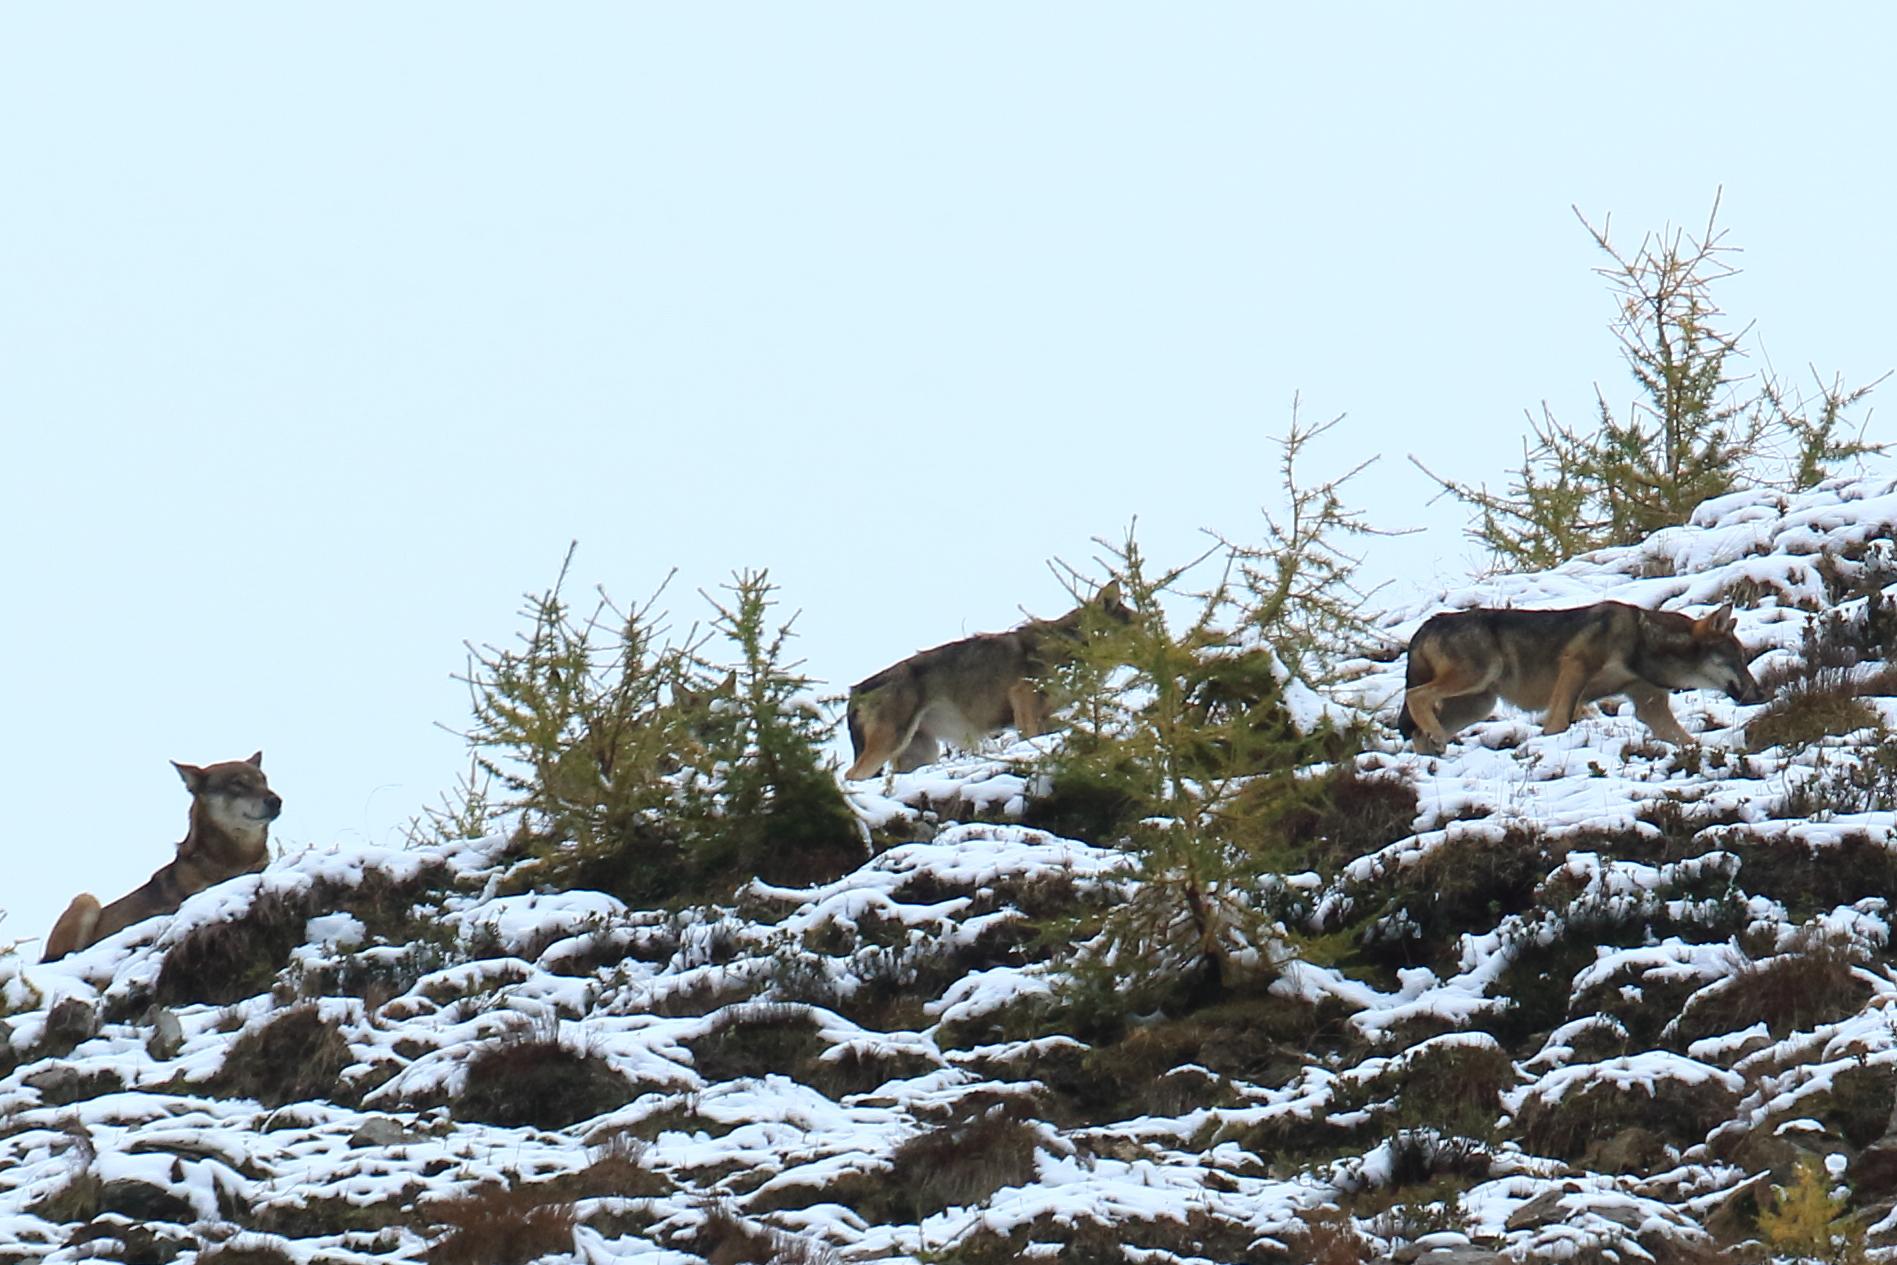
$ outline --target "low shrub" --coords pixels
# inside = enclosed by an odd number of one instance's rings
[[[545,1184],[548,1190],[567,1200],[596,1197],[639,1198],[656,1197],[670,1192],[673,1184],[661,1172],[645,1163],[647,1143],[629,1133],[617,1132],[589,1146],[589,1163],[584,1169],[553,1179]]]
[[[1776,1039],[1859,1013],[1871,987],[1856,974],[1867,955],[1850,941],[1809,927],[1801,929],[1787,950],[1761,959],[1743,959],[1732,973],[1698,989],[1686,1001],[1668,1033],[1681,1048],[1699,1038],[1723,1034],[1763,1021]]]
[[[1518,1079],[1507,1053],[1487,1035],[1457,1033],[1426,1040],[1392,1061],[1389,1070],[1369,1083],[1366,1096],[1373,1101],[1395,1100],[1395,1121],[1406,1126],[1430,1126],[1450,1134],[1491,1139],[1502,1111],[1502,1093]]]
[[[217,1092],[256,1100],[273,1108],[290,1102],[323,1099],[343,1101],[349,1097],[339,1079],[342,1071],[356,1061],[337,1024],[323,1018],[316,1004],[300,1004],[277,1013],[267,1023],[243,1033],[231,1045],[213,1083]]]
[[[1820,750],[1813,773],[1791,786],[1772,808],[1774,817],[1824,820],[1836,815],[1888,810],[1897,803],[1897,745],[1882,739],[1873,748],[1838,752]]]
[[[1324,778],[1321,794],[1290,827],[1290,832],[1320,869],[1328,871],[1412,835],[1420,808],[1414,781],[1408,777],[1373,773],[1350,761],[1338,765]]]
[[[1288,1260],[1306,1265],[1368,1265],[1382,1256],[1375,1246],[1358,1231],[1349,1215],[1333,1206],[1310,1211],[1302,1216],[1297,1230],[1284,1237],[1289,1253]]]
[[[1772,746],[1805,747],[1827,737],[1844,735],[1866,728],[1885,729],[1880,711],[1862,700],[1866,694],[1890,694],[1897,685],[1897,605],[1873,594],[1861,609],[1848,613],[1834,610],[1807,620],[1798,660],[1761,675],[1760,684],[1774,700],[1746,726],[1747,748],[1756,752]]]
[[[240,1234],[202,1251],[197,1255],[194,1265],[298,1265],[297,1259],[279,1244],[270,1239],[255,1235]]]
[[[429,1219],[448,1228],[444,1235],[430,1244],[423,1258],[431,1265],[526,1265],[545,1256],[573,1251],[576,1214],[572,1204],[545,1202],[540,1194],[526,1187],[491,1184],[459,1197],[425,1202],[419,1210]]]
[[[739,1217],[726,1205],[720,1203],[711,1206],[694,1233],[689,1236],[689,1246],[710,1265],[833,1265],[837,1258],[835,1252],[819,1240],[782,1231]]]
[[[1559,865],[1565,848],[1551,843],[1541,832],[1513,825],[1499,835],[1484,824],[1459,826],[1452,824],[1442,839],[1408,864],[1392,863],[1383,872],[1352,888],[1354,902],[1365,916],[1364,951],[1379,961],[1393,966],[1441,965],[1458,952],[1463,934],[1492,927],[1509,915],[1525,912],[1537,904],[1537,889],[1551,869]]]
[[[456,1117],[504,1126],[528,1126],[551,1130],[567,1127],[623,1106],[638,1094],[632,1082],[602,1059],[570,1048],[561,1042],[525,1029],[485,1045],[467,1063],[465,1086],[453,1106]]]
[[[818,1033],[817,1022],[807,1006],[773,1003],[745,1003],[728,1007],[714,1023],[710,1031],[688,1043],[696,1070],[708,1081],[718,1082],[742,1078],[759,1078],[772,1074],[795,1076],[828,1047]]]
[[[280,971],[289,963],[292,951],[303,942],[307,919],[311,913],[307,896],[273,892],[258,892],[247,911],[237,918],[204,924],[192,929],[167,951],[155,985],[155,1002],[168,1006],[195,1004],[227,1005],[267,992]]]
[[[1640,1128],[1681,1149],[1702,1142],[1712,1128],[1730,1119],[1739,1099],[1737,1078],[1678,1056],[1648,1054],[1567,1068],[1543,1077],[1515,1111],[1513,1133],[1525,1151],[1579,1162],[1626,1130]]]
[[[976,1091],[953,1103],[943,1118],[933,1121],[899,1145],[878,1168],[825,1178],[821,1187],[781,1184],[755,1198],[754,1209],[802,1208],[818,1203],[842,1203],[872,1223],[903,1224],[916,1222],[950,1207],[978,1207],[1000,1189],[1031,1182],[1037,1174],[1036,1153],[1042,1140],[1041,1128],[1028,1119],[1028,1104],[1020,1099]]]
[[[885,1188],[886,1215],[879,1220],[918,1220],[951,1207],[972,1207],[984,1202],[999,1189],[1031,1182],[1037,1173],[1035,1155],[1042,1137],[1035,1125],[1019,1117],[1013,1103],[975,1104],[905,1141],[893,1152]]]
[[[1745,736],[1748,750],[1756,752],[1773,747],[1799,748],[1811,745],[1825,738],[1841,736],[1868,729],[1881,731],[1884,727],[1881,713],[1848,688],[1835,685],[1825,688],[1812,688],[1785,693],[1776,699],[1746,725]]]

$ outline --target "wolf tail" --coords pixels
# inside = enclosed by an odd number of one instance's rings
[[[846,710],[847,726],[852,745],[853,757],[861,759],[865,743],[862,721],[857,700],[853,693]]]
[[[1422,629],[1412,638],[1406,654],[1405,691],[1400,703],[1397,724],[1398,731],[1406,739],[1411,739],[1418,731],[1418,726],[1408,704],[1408,691],[1418,685],[1424,683],[1427,655],[1423,648]]]
[[[57,921],[47,938],[42,962],[52,962],[93,943],[101,912],[100,902],[89,893],[83,893],[74,899]]]

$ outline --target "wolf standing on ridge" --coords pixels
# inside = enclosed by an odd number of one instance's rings
[[[936,759],[941,740],[969,748],[982,736],[1012,725],[1024,738],[1046,733],[1052,704],[1043,684],[1049,672],[1073,658],[1089,610],[1122,625],[1132,619],[1116,579],[1064,616],[1051,620],[1032,620],[1006,632],[980,634],[920,652],[852,686],[846,715],[855,758],[844,777],[854,780],[870,776],[893,759],[897,772],[906,772]]]
[[[1764,692],[1748,671],[1748,659],[1734,632],[1735,622],[1730,602],[1702,619],[1610,601],[1584,607],[1554,610],[1475,609],[1436,615],[1425,622],[1410,641],[1399,730],[1424,753],[1441,753],[1453,733],[1489,715],[1498,697],[1528,711],[1546,711],[1543,734],[1560,734],[1569,728],[1581,703],[1620,693],[1632,701],[1635,714],[1661,740],[1683,746],[1693,742],[1670,710],[1669,691],[1688,688],[1718,689],[1744,705],[1763,701]]]
[[[282,801],[269,787],[261,768],[262,754],[260,750],[246,760],[225,762],[203,767],[173,762],[192,796],[188,833],[177,846],[177,857],[156,871],[145,884],[104,908],[89,892],[75,898],[48,935],[43,962],[50,962],[84,948],[136,922],[175,911],[187,897],[224,880],[263,869],[268,859],[267,834],[269,824],[281,813]]]

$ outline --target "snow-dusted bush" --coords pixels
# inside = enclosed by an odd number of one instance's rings
[[[447,1231],[429,1245],[425,1258],[429,1265],[524,1265],[548,1255],[570,1252],[574,1247],[575,1209],[570,1203],[547,1202],[544,1193],[523,1185],[491,1184],[464,1195],[424,1202],[418,1211],[434,1222],[445,1227]]]
[[[574,1046],[539,1026],[524,1024],[478,1048],[467,1060],[464,1083],[453,1104],[458,1117],[500,1125],[557,1129],[592,1118],[630,1101],[638,1093],[633,1084],[605,1060]],[[557,1034],[557,1021],[549,1026]]]
[[[472,648],[467,676],[474,716],[466,735],[480,772],[502,788],[499,796],[475,777],[413,833],[417,839],[452,837],[509,823],[536,859],[520,881],[596,888],[645,904],[709,888],[727,890],[755,875],[790,882],[840,873],[863,859],[861,833],[825,763],[826,728],[810,694],[810,683],[786,657],[791,627],[769,625],[774,589],[764,572],[739,572],[723,601],[708,597],[715,612],[710,631],[679,644],[669,643],[655,597],[623,611],[602,592],[590,615],[578,616],[562,592],[572,551],[554,585],[523,608],[528,627],[515,646]],[[717,635],[728,644],[734,661],[713,664],[705,650]]]
[[[351,1097],[339,1074],[355,1060],[337,1022],[314,1004],[304,1003],[276,1012],[267,1021],[246,1030],[229,1047],[214,1083],[220,1093],[253,1098],[270,1107],[315,1099],[339,1100]]]

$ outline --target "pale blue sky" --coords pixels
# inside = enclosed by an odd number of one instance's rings
[[[1571,203],[1625,233],[1703,220],[1717,186],[1746,272],[1722,289],[1735,318],[1756,320],[1779,369],[1871,378],[1893,366],[1890,141],[1897,18],[1873,6],[1063,5],[532,6],[464,4],[9,6],[0,11],[0,470],[12,851],[0,937],[38,936],[79,886],[116,898],[169,857],[187,802],[167,759],[209,762],[264,748],[290,845],[395,841],[400,823],[450,785],[465,756],[435,723],[465,720],[462,642],[510,638],[520,593],[545,586],[577,537],[576,586],[642,597],[676,564],[671,606],[683,623],[733,567],[768,567],[799,619],[808,670],[837,689],[922,646],[1065,608],[1045,559],[1082,559],[1137,514],[1150,555],[1182,560],[1202,527],[1254,536],[1294,392],[1312,418],[1348,413],[1312,474],[1384,454],[1354,489],[1379,525],[1429,529],[1375,548],[1376,575],[1462,577],[1473,557],[1407,452],[1466,480],[1501,480],[1541,399],[1581,421],[1597,380],[1625,398],[1595,259]]]

